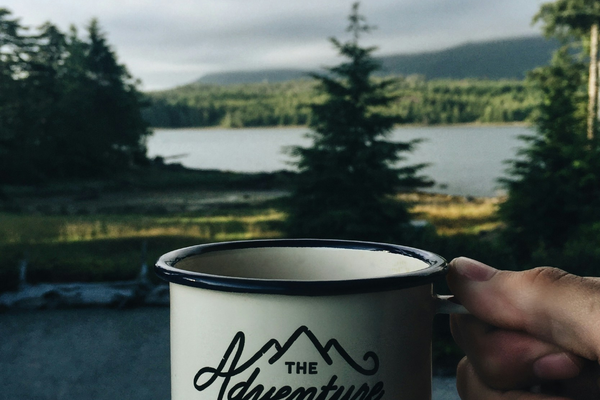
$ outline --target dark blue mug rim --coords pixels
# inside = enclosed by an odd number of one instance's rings
[[[394,290],[430,284],[445,275],[448,267],[445,258],[428,251],[401,245],[371,242],[325,239],[268,239],[266,240],[247,240],[204,244],[178,249],[162,255],[155,264],[155,272],[162,279],[169,282],[199,288],[230,292],[316,296],[376,292]],[[329,248],[374,251],[381,251],[411,257],[424,262],[429,266],[413,272],[362,279],[336,280],[281,280],[223,276],[185,270],[177,267],[177,263],[185,258],[214,252],[241,249],[274,248],[272,247],[309,248]]]

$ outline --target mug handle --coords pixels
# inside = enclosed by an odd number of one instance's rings
[[[434,295],[435,302],[435,306],[436,314],[470,314],[468,310],[464,306],[451,300],[455,297],[452,295]]]

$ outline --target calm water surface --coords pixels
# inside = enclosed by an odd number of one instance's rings
[[[406,164],[423,163],[431,164],[422,172],[437,182],[432,191],[457,195],[494,196],[502,191],[496,180],[504,175],[505,160],[516,158],[516,150],[523,144],[517,136],[530,133],[530,128],[519,126],[486,127],[476,126],[447,126],[443,127],[401,127],[394,130],[390,139],[400,141],[423,139],[414,152],[407,155]],[[150,157],[158,156],[169,157],[167,161],[180,163],[191,168],[225,170],[243,172],[273,171],[283,169],[293,169],[293,158],[284,151],[291,146],[311,144],[310,140],[306,138],[307,128],[254,128],[250,129],[156,129],[148,141],[148,153]]]
[[[0,313],[0,369],[0,396],[1,400],[83,399],[106,400],[122,399],[133,400],[170,400],[169,308],[142,307],[127,309],[103,309],[45,310]],[[433,400],[459,400],[454,377],[433,377]]]

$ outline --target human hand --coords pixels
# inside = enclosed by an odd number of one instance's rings
[[[457,368],[457,388],[462,400],[577,400],[600,399],[600,279],[578,277],[557,269],[545,267],[521,272],[500,271],[479,262],[464,257],[451,261],[447,278],[449,286],[458,301],[470,311],[471,315],[451,315],[451,327],[453,336],[466,355]]]

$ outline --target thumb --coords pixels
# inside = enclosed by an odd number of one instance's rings
[[[501,328],[526,332],[539,339],[556,345],[588,359],[598,361],[600,354],[600,281],[596,278],[584,278],[569,274],[556,268],[543,267],[521,272],[501,271],[474,260],[466,258],[459,258],[451,261],[447,278],[449,287],[456,297],[474,316],[491,325]]]

